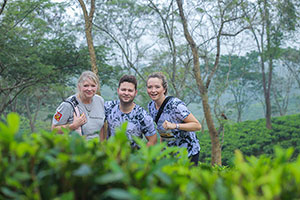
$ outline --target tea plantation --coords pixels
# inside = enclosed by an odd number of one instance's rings
[[[297,143],[297,139],[293,138],[293,134],[297,134],[294,129],[289,129],[288,134],[278,131],[255,134],[253,129],[259,124],[227,126],[223,147],[227,161],[232,163],[230,167],[212,166],[203,163],[196,167],[191,166],[185,150],[174,148],[165,148],[165,144],[159,144],[149,148],[141,140],[137,141],[141,148],[137,151],[131,150],[124,132],[126,124],[123,125],[114,138],[100,144],[96,139],[88,142],[78,135],[69,134],[59,135],[49,132],[43,132],[19,135],[19,117],[15,114],[9,114],[5,122],[0,122],[0,199],[53,199],[57,200],[86,199],[123,199],[170,200],[179,199],[186,200],[190,199],[247,200],[300,199],[300,158],[297,154],[298,149],[289,148],[285,139],[290,137]],[[276,125],[274,124],[275,131],[285,124],[281,118]],[[251,149],[256,149],[255,154],[260,157],[247,157],[242,154],[251,155]],[[201,156],[210,154],[205,149],[202,144]],[[274,144],[281,145],[285,148],[270,148]],[[240,143],[238,140],[230,142],[230,138],[240,138]],[[234,154],[234,158],[230,158],[229,154]],[[253,139],[245,139],[249,135]],[[233,133],[227,135],[228,130]],[[275,139],[279,136],[284,139]],[[241,150],[234,151],[236,147]],[[269,138],[265,135],[269,133]]]

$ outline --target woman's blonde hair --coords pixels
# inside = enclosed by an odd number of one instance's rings
[[[99,89],[99,87],[100,85],[98,76],[93,72],[91,71],[84,71],[80,76],[77,83],[77,86],[78,88],[80,84],[81,87],[82,85],[85,81],[89,79],[90,80],[94,82],[97,86],[97,93]]]

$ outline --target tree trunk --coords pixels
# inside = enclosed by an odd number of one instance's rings
[[[267,52],[269,64],[269,69],[268,78],[267,87],[264,87],[265,100],[266,106],[266,126],[268,129],[272,129],[271,116],[271,103],[270,96],[272,79],[273,63],[273,61],[271,49],[271,36],[270,32],[271,24],[269,17],[269,12],[267,4],[267,0],[264,0],[264,8],[266,23],[266,28],[267,46]]]
[[[88,14],[84,1],[82,0],[78,0],[82,9],[84,15],[85,25],[85,31],[88,48],[90,56],[91,66],[91,71],[98,75],[97,61],[96,56],[95,49],[94,47],[92,34],[93,20],[95,9],[95,0],[91,0],[91,4],[90,11]],[[99,96],[101,93],[99,89],[99,91]],[[100,89],[100,86],[99,87]]]
[[[214,125],[213,119],[212,118],[210,109],[208,101],[208,97],[206,93],[205,94],[201,94],[202,99],[202,103],[206,121],[208,127],[212,145],[211,148],[211,158],[212,156],[211,164],[213,165],[217,165],[221,166],[222,165],[221,154],[221,147],[219,139],[219,135]]]
[[[238,114],[237,118],[237,122],[241,122],[242,110],[241,108],[238,108],[238,111],[237,116]]]
[[[185,37],[188,42],[192,52],[193,58],[193,70],[197,85],[201,95],[202,99],[203,108],[205,116],[211,139],[212,145],[212,159],[211,164],[214,165],[222,165],[221,158],[221,150],[218,133],[214,125],[208,101],[207,90],[210,81],[209,80],[208,81],[205,86],[204,84],[201,77],[198,50],[195,42],[190,34],[188,30],[187,23],[186,19],[183,12],[182,4],[182,0],[176,0],[179,9],[180,15],[182,22]],[[211,77],[213,73],[211,73],[210,76]],[[217,60],[218,56],[218,54],[216,58]]]
[[[251,30],[255,39],[259,53],[260,58],[260,62],[262,74],[262,81],[264,96],[265,107],[264,110],[265,110],[266,128],[271,129],[272,129],[271,118],[271,107],[270,94],[270,90],[272,78],[272,66],[273,62],[270,55],[270,49],[271,41],[270,30],[271,26],[269,16],[267,2],[268,1],[264,0],[263,4],[264,8],[261,12],[262,18],[262,27],[260,33],[260,43],[255,31],[255,29],[252,24],[250,24]],[[267,80],[267,76],[265,70],[265,61],[269,59],[269,66],[268,83]],[[266,49],[265,51],[264,41],[264,37],[265,33],[267,38],[267,44]]]
[[[269,60],[269,72],[268,79],[269,77],[268,83],[268,87],[265,89],[267,89],[265,93],[266,112],[266,126],[268,129],[272,129],[271,116],[271,104],[270,95],[270,91],[272,76],[272,60]]]

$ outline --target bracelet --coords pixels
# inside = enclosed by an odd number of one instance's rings
[[[180,128],[179,124],[176,124],[176,129],[179,129]]]

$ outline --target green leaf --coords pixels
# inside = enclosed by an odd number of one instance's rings
[[[121,181],[124,176],[122,173],[109,173],[102,176],[98,177],[97,177],[95,181],[96,181],[96,183],[104,185],[105,184],[111,183],[119,181]]]
[[[224,181],[220,178],[219,177],[216,181],[215,186],[216,194],[218,198],[216,198],[220,200],[224,200],[231,199],[229,197],[230,192],[229,192],[227,187],[225,186]]]
[[[32,156],[33,154],[33,153],[36,148],[37,147],[32,147],[31,144],[24,142],[20,142],[22,143],[13,143],[14,148],[18,157],[23,157],[25,153],[26,154],[28,151]]]
[[[18,132],[19,128],[20,119],[17,113],[9,113],[7,116],[7,120],[8,128],[12,131],[10,132],[14,135]]]
[[[89,165],[85,164],[82,164],[78,169],[73,172],[73,175],[82,177],[90,175],[92,172],[92,171]]]
[[[58,197],[54,198],[54,200],[73,200],[74,198],[74,193],[72,192],[67,192],[69,193],[64,193]]]
[[[110,198],[122,200],[128,200],[126,199],[130,200],[134,198],[133,197],[130,193],[123,189],[117,188],[113,188],[115,189],[111,189],[105,192],[104,195],[105,197]]]
[[[14,137],[14,135],[18,132],[19,128],[19,118],[18,114],[14,113],[9,113],[7,116],[7,121],[6,119],[7,124],[4,123],[0,121],[0,141],[4,141],[6,143],[10,143],[13,141]]]
[[[0,189],[2,193],[8,197],[15,198],[16,200],[19,196],[18,193],[12,190],[7,187],[1,187],[1,189]]]
[[[13,177],[19,181],[19,182],[27,180],[30,180],[31,179],[31,175],[29,173],[23,172],[16,172]]]

